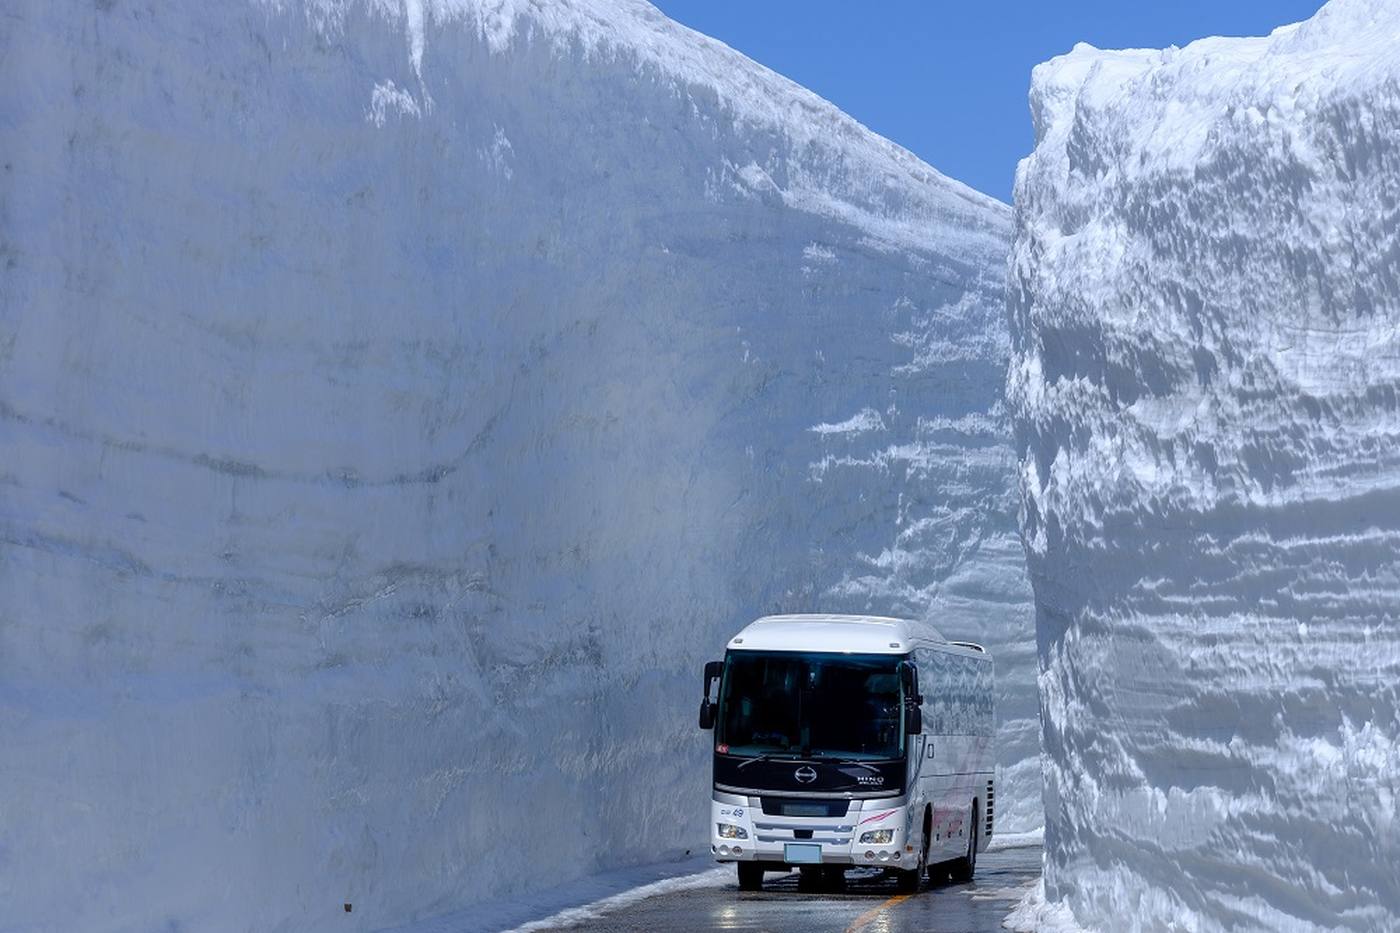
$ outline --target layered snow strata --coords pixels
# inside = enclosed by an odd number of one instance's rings
[[[1010,210],[939,174],[803,90],[636,2],[250,2],[154,4],[12,2],[0,19],[0,258],[0,748],[0,927],[28,930],[368,930],[703,845],[708,779],[706,737],[695,729],[699,669],[741,624],[763,611],[857,607],[930,613],[951,634],[1024,645],[1030,637],[1029,591],[1011,545],[1013,457],[997,404],[1008,346],[1002,304]],[[1026,649],[1002,658],[1003,712],[1025,724],[1035,711]],[[1029,828],[1037,823],[1027,783],[1000,795]]]
[[[1400,6],[1374,0],[1333,0],[1312,20],[1259,39],[1210,39],[1166,51],[1101,52],[1084,46],[1035,70],[1032,93],[1038,145],[1019,171],[1011,289],[1014,355],[1009,385],[1022,467],[1023,528],[1035,590],[1046,769],[1046,894],[1088,926],[1117,930],[1372,930],[1400,928],[1400,724],[1400,91]]]

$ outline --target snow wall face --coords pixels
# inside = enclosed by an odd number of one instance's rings
[[[1082,923],[1108,930],[1374,930],[1400,927],[1400,828],[1394,810],[1400,777],[1400,281],[1400,13],[1393,4],[1332,2],[1312,21],[1259,40],[1205,40],[1178,51],[1108,53],[1082,47],[1035,70],[1032,90],[1038,145],[1019,170],[1011,288],[1013,357],[1010,393],[1022,468],[1023,525],[1036,601],[1046,773],[1046,896],[1067,902]]]
[[[371,930],[622,864],[666,858],[705,846],[709,738],[694,727],[702,664],[758,612],[823,608],[916,613],[998,650],[1006,731],[1003,828],[1038,826],[1030,599],[1015,530],[1014,457],[999,402],[1008,352],[1002,300],[1010,210],[945,179],[800,89],[636,4],[552,4],[519,16],[490,4],[30,4],[8,9],[3,22],[0,369],[0,746],[0,895],[6,927],[28,930]]]

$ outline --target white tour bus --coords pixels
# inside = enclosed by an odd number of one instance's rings
[[[894,874],[902,891],[916,889],[922,876],[971,880],[978,853],[992,836],[994,807],[993,734],[993,659],[979,644],[947,641],[928,624],[870,616],[787,615],[760,618],[731,639],[724,660],[706,664],[699,726],[714,730],[711,839],[716,860],[736,863],[741,890],[760,889],[764,872],[800,867],[804,883],[840,884],[849,867],[873,866]]]

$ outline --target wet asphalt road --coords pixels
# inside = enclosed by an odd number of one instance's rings
[[[932,886],[926,881],[915,895],[898,895],[892,879],[850,872],[844,891],[799,892],[797,874],[766,876],[763,892],[739,892],[736,880],[722,887],[691,890],[658,895],[567,928],[571,930],[619,931],[706,930],[783,931],[894,933],[901,931],[936,931],[940,933],[999,933],[1003,919],[1041,873],[1041,850],[1038,846],[984,852],[979,856],[976,879],[970,884]]]

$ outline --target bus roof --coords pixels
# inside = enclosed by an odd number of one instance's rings
[[[906,654],[917,644],[947,644],[946,640],[928,623],[866,615],[795,614],[766,616],[751,623],[727,643],[730,650],[808,651],[871,654]]]

